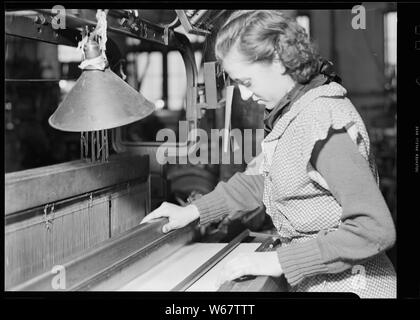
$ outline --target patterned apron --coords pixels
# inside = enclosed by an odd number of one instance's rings
[[[259,170],[264,177],[264,187],[263,202],[285,246],[314,238],[320,230],[336,230],[341,223],[342,208],[328,189],[328,185],[321,175],[310,164],[310,158],[315,142],[326,138],[330,129],[340,129],[345,128],[361,154],[369,163],[373,176],[379,181],[375,164],[370,151],[370,143],[366,128],[359,114],[346,95],[346,91],[339,83],[332,82],[309,91],[296,101],[288,112],[280,118],[271,132],[262,142],[263,159]],[[317,275],[306,279],[291,289],[291,291],[328,292],[353,292],[363,298],[396,298],[396,276],[392,265],[384,252],[363,263],[341,273]]]

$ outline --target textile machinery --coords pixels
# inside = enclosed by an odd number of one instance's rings
[[[101,72],[87,68],[81,75],[72,92],[68,94],[49,121],[52,127],[65,131],[80,132],[81,159],[5,174],[5,288],[12,291],[180,291],[261,291],[286,290],[284,278],[252,277],[230,282],[219,288],[215,287],[215,279],[224,259],[240,252],[272,250],[280,241],[270,235],[243,230],[226,242],[209,242],[196,222],[182,229],[163,234],[161,229],[165,219],[139,225],[140,221],[160,202],[168,197],[167,166],[156,161],[156,154],[161,142],[131,142],[124,140],[122,126],[147,117],[155,106],[138,92],[130,87],[113,71],[108,71],[106,83]],[[190,133],[197,127],[206,110],[223,108],[226,102],[220,99],[217,66],[214,62],[205,64],[204,86],[199,86],[196,62],[191,44],[186,35],[175,31],[175,27],[182,25],[189,34],[208,36],[221,18],[226,14],[225,10],[111,10],[106,11],[107,50],[109,69],[114,69],[121,57],[123,45],[128,38],[139,40],[142,49],[159,48],[163,51],[176,50],[182,55],[186,73],[185,119]],[[96,10],[84,9],[68,9],[63,13],[49,9],[14,10],[8,9],[5,17],[7,35],[58,45],[77,46],[97,24]],[[85,43],[85,59],[98,59],[101,55],[101,42],[91,37]],[[186,141],[170,146],[179,154],[197,138],[188,134]],[[65,20],[66,28],[54,28],[59,12]],[[128,93],[117,99],[107,98],[107,94],[124,90]],[[102,84],[86,91],[83,85],[89,82]],[[119,103],[120,114],[114,113],[112,103]],[[102,103],[108,106],[107,110],[99,110]],[[201,172],[207,182],[209,174]],[[136,106],[137,113],[130,107]]]

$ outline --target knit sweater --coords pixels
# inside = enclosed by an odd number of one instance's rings
[[[342,209],[341,223],[336,230],[320,230],[315,237],[302,242],[297,242],[290,245],[281,247],[277,250],[279,261],[285,276],[291,286],[295,286],[307,278],[320,274],[339,273],[365,261],[391,247],[395,241],[395,228],[388,208],[373,176],[368,163],[363,157],[345,130],[330,130],[326,139],[316,143],[311,154],[310,163],[322,177],[328,186],[329,190]],[[212,192],[193,202],[200,211],[200,224],[204,225],[228,216],[232,217],[255,209],[263,205],[264,176],[250,173],[254,169],[251,164],[245,173],[237,173],[227,182],[220,182]],[[259,158],[255,162],[259,167]]]

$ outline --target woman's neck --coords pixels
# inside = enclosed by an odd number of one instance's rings
[[[293,90],[293,89],[296,85],[298,83],[292,79],[288,74],[287,76],[284,80],[282,86],[284,89],[282,90],[283,94],[277,98],[277,103],[272,104],[274,105],[266,106],[266,109],[270,110],[272,109]]]
[[[289,94],[292,89],[297,85],[297,82],[294,80],[289,76],[288,77],[286,84],[286,93],[285,95]]]

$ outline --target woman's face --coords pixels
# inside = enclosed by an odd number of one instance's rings
[[[234,46],[223,60],[223,68],[238,85],[242,99],[247,100],[252,97],[257,103],[265,105],[267,109],[272,109],[293,87],[295,83],[289,75],[284,74],[285,69],[282,63],[278,59],[271,63],[267,62],[249,62]]]

